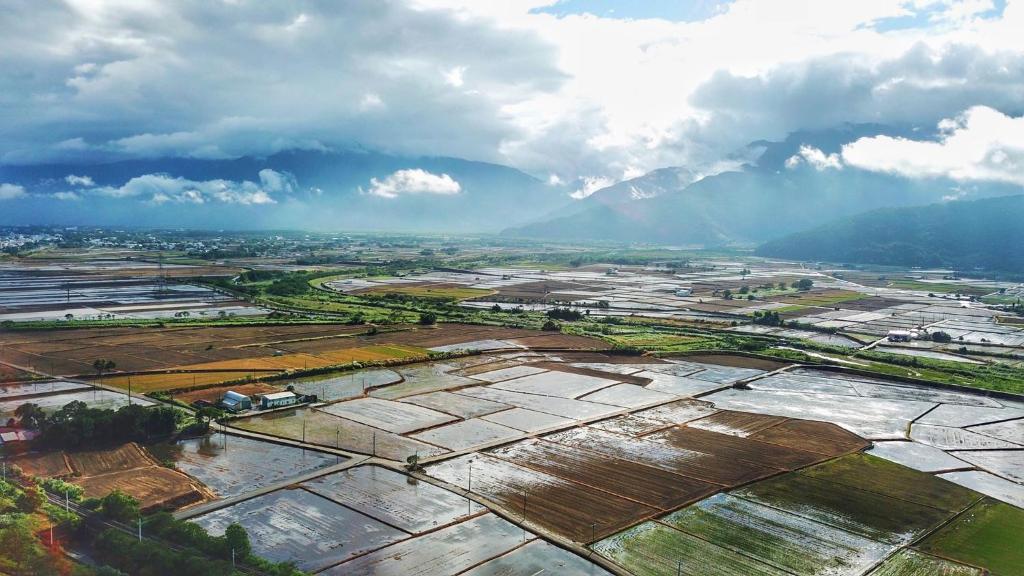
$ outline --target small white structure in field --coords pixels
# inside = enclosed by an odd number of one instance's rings
[[[687,288],[681,288],[675,291],[675,295],[679,297],[688,297],[692,295],[694,289],[686,287]]]
[[[260,395],[260,408],[265,409],[294,405],[298,403],[299,397],[293,392],[287,391],[272,393]]]
[[[907,342],[911,341],[912,337],[912,333],[910,331],[902,330],[890,330],[887,336],[887,340],[891,342]]]

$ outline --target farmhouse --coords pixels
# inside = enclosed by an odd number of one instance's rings
[[[35,438],[39,432],[29,430],[11,427],[0,427],[0,447],[7,445],[26,444]]]
[[[294,405],[298,403],[300,399],[294,392],[288,391],[279,392],[260,395],[260,408],[265,409]]]
[[[247,396],[234,391],[227,391],[224,395],[220,402],[221,407],[232,412],[239,412],[252,409],[252,400]]]

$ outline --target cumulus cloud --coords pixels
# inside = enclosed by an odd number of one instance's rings
[[[197,181],[165,174],[149,174],[133,178],[120,187],[107,186],[89,189],[88,192],[114,198],[138,198],[158,204],[170,203],[189,204],[205,204],[211,202],[245,205],[275,204],[277,200],[271,194],[292,194],[296,187],[294,176],[268,169],[259,171],[259,183],[248,181],[233,181],[220,179]]]
[[[809,165],[819,172],[828,169],[842,169],[842,161],[838,153],[826,154],[818,148],[807,145],[801,145],[798,153],[792,156],[785,161],[785,166],[790,169],[794,169],[805,163]]]
[[[90,187],[95,185],[94,181],[90,176],[86,175],[78,175],[70,174],[65,177],[65,181],[70,185],[75,186]]]
[[[77,193],[73,191],[62,191],[52,194],[53,198],[64,201],[76,201],[81,199],[81,196]]]
[[[885,136],[865,137],[842,147],[842,158],[849,165],[868,170],[892,173],[914,178],[931,178],[944,177],[959,181],[996,181],[1024,185],[1024,116],[1012,117],[990,107],[976,106],[951,119],[944,120],[938,124],[940,135],[937,140],[915,140]]]
[[[24,188],[20,185],[5,183],[0,183],[0,201],[20,198],[26,196],[27,194]]]
[[[820,129],[844,122],[929,125],[977,104],[1017,112],[1024,92],[1024,53],[1018,35],[1024,27],[1024,0],[922,0],[733,0],[699,20],[681,21],[634,16],[627,1],[613,14],[574,13],[568,2],[562,16],[539,10],[558,0],[483,2],[476,0],[308,0],[301,3],[207,2],[18,0],[0,13],[0,73],[6,80],[0,103],[7,112],[0,161],[11,163],[175,157],[214,158],[266,156],[285,149],[371,149],[410,155],[447,155],[509,164],[538,175],[556,173],[569,182],[585,176],[620,179],[625,172],[683,165],[703,173],[752,140],[782,138],[791,131]]]
[[[439,175],[420,169],[405,169],[396,171],[383,179],[372,178],[368,189],[362,192],[384,198],[393,199],[403,195],[417,195],[422,194],[447,196],[459,194],[462,190],[461,184],[445,173]]]

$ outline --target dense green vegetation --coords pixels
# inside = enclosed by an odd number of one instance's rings
[[[182,412],[168,406],[144,407],[137,404],[123,407],[117,410],[91,408],[83,402],[76,401],[68,404],[49,416],[35,404],[30,402],[20,405],[15,412],[19,424],[30,429],[38,430],[40,434],[33,443],[40,448],[53,449],[95,448],[130,441],[144,442],[165,437],[175,432],[182,419]]]
[[[958,270],[973,270],[977,268],[1024,274],[1024,225],[1024,195],[969,201],[952,202],[921,207],[881,209],[838,221],[763,244],[755,253],[766,256],[813,260],[921,267],[951,267]]]

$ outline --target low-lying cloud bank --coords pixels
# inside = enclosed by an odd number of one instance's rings
[[[427,194],[431,195],[448,196],[459,194],[462,190],[461,184],[446,173],[438,175],[422,169],[406,169],[396,171],[382,179],[372,178],[368,190],[359,189],[364,193],[383,198],[393,199],[403,195]]]
[[[914,140],[909,138],[884,135],[864,137],[843,145],[838,152],[827,153],[813,146],[803,144],[797,153],[786,160],[785,167],[794,170],[806,165],[820,171],[831,169],[840,170],[847,166],[869,171],[887,173],[913,179],[934,178],[946,178],[961,182],[1001,182],[1024,186],[1024,116],[1013,117],[991,107],[973,106],[957,116],[939,121],[937,136],[933,139]]]
[[[842,159],[848,165],[868,170],[891,173],[913,178],[947,177],[959,181],[996,181],[1024,185],[1024,116],[1012,117],[990,107],[976,106],[967,110],[955,118],[939,122],[940,137],[934,141],[922,141],[884,136],[866,137],[842,147]]]
[[[292,196],[298,188],[294,175],[265,168],[258,173],[258,182],[245,180],[237,181],[218,179],[199,181],[161,173],[140,175],[119,186],[97,186],[89,175],[69,175],[63,180],[76,189],[60,191],[46,195],[58,200],[75,201],[91,196],[121,199],[136,199],[157,204],[171,203],[192,204],[222,203],[244,205],[261,205],[278,203],[275,196]],[[0,189],[0,199],[12,199],[30,196],[21,185],[1,184]]]

